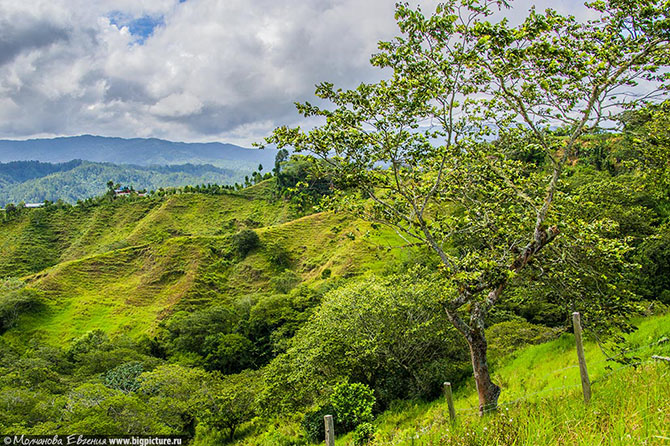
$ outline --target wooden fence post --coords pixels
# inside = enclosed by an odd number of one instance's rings
[[[335,446],[335,437],[333,417],[332,415],[324,415],[325,431],[325,442],[326,446]]]
[[[450,381],[443,384],[444,393],[448,406],[451,423],[454,424],[456,420],[456,415],[453,400],[452,390]]]
[[[580,316],[580,312],[573,312],[572,314],[574,331],[581,378],[581,381],[585,403],[588,404],[591,398],[591,386],[589,378],[584,354],[582,336],[582,330]]]

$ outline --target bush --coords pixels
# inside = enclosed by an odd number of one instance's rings
[[[335,410],[331,403],[310,411],[305,414],[301,424],[306,433],[306,437],[313,443],[321,443],[325,437],[325,428],[324,417],[327,415],[333,415],[335,426],[339,425],[335,414]]]
[[[256,403],[256,395],[258,391],[259,377],[257,372],[247,370],[239,374],[229,376],[213,385],[204,405],[201,409],[203,419],[207,425],[219,431],[227,431],[227,440],[232,440],[238,427],[242,424],[250,420],[255,416],[257,408]]]
[[[70,360],[77,362],[82,361],[86,356],[86,355],[96,351],[108,351],[112,349],[112,345],[108,336],[103,330],[97,329],[85,334],[74,340],[67,351],[67,355]]]
[[[244,336],[238,333],[232,333],[228,334],[218,333],[207,337],[205,340],[204,352],[206,353],[206,368],[209,370],[218,370],[225,374],[237,373],[245,369],[253,366],[253,354],[254,346],[252,342]]]
[[[331,269],[327,268],[322,271],[321,276],[322,279],[327,279],[331,277],[332,273]]]
[[[285,361],[290,364],[277,373],[274,394],[285,392],[287,399],[296,400],[296,386],[303,390],[323,387],[323,382],[361,382],[373,387],[376,400],[375,409],[383,410],[395,399],[416,398],[430,399],[439,396],[443,381],[456,381],[472,372],[465,342],[450,325],[439,303],[439,291],[434,282],[422,281],[396,276],[382,279],[372,276],[365,280],[344,285],[334,282],[332,290],[325,295],[311,317],[295,335],[286,351]],[[322,364],[337,364],[337,366],[324,368]]]
[[[232,244],[234,249],[242,258],[246,257],[249,253],[260,245],[260,240],[256,232],[250,229],[245,229],[235,234],[232,238]]]
[[[562,331],[561,329],[554,329],[540,325],[536,325],[523,321],[508,321],[493,325],[486,330],[486,335],[488,342],[489,356],[493,362],[502,358],[525,346],[547,342],[558,337]]]
[[[352,430],[362,423],[370,422],[373,419],[372,410],[376,400],[370,387],[361,383],[342,383],[335,386],[330,397],[339,426],[347,432]]]
[[[144,368],[142,362],[128,362],[130,363],[123,364],[107,372],[104,376],[103,381],[106,386],[112,389],[118,390],[125,393],[136,392],[140,387],[139,376],[144,372]]]
[[[274,265],[280,268],[285,268],[289,267],[291,263],[291,259],[290,254],[282,245],[276,242],[271,242],[266,245],[265,250],[268,256],[268,260]]]
[[[0,283],[0,334],[13,327],[21,314],[29,311],[33,311],[41,307],[42,301],[37,291],[30,289],[26,289],[24,283],[17,279],[8,279]]]
[[[363,446],[367,444],[374,439],[375,428],[371,423],[366,422],[358,425],[355,429],[353,435],[354,446]]]
[[[299,276],[294,272],[288,269],[283,272],[270,280],[270,282],[277,292],[283,293],[287,293],[297,286],[301,280]]]

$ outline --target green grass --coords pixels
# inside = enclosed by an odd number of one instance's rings
[[[386,412],[379,414],[374,422],[376,433],[369,446],[429,446],[437,445],[498,446],[519,445],[530,446],[553,445],[670,445],[670,363],[652,360],[651,354],[670,356],[670,314],[641,319],[639,330],[627,337],[626,344],[638,358],[639,364],[626,366],[608,361],[595,342],[586,342],[585,349],[592,385],[592,399],[588,407],[584,404],[578,371],[573,336],[567,334],[553,341],[519,350],[504,360],[494,373],[495,379],[503,388],[499,411],[487,414],[483,419],[478,416],[477,399],[472,379],[455,390],[457,422],[452,426],[446,402],[441,399],[433,402],[397,401]],[[299,424],[303,415],[297,414],[269,421],[258,419],[244,427],[247,436],[234,444],[243,446],[308,445]],[[354,446],[353,435],[349,433],[336,438],[336,446]],[[197,444],[210,444],[205,441]]]
[[[279,243],[289,252],[291,268],[305,285],[318,288],[324,281],[322,271],[327,268],[332,270],[331,280],[385,269],[390,261],[407,254],[403,250],[387,248],[399,244],[393,233],[374,231],[365,223],[331,213],[319,213],[295,219],[286,202],[268,200],[270,183],[265,182],[246,189],[242,193],[216,196],[188,193],[152,199],[120,200],[87,209],[41,209],[24,213],[19,220],[3,224],[5,231],[0,233],[0,272],[4,268],[24,277],[30,287],[41,291],[47,303],[45,311],[22,316],[17,326],[3,336],[17,346],[29,337],[55,345],[70,341],[94,329],[101,329],[112,335],[127,334],[134,336],[153,333],[160,322],[178,309],[191,309],[216,303],[229,303],[245,296],[259,297],[277,293],[270,280],[283,270],[270,262],[266,247],[272,243]],[[260,237],[262,245],[243,259],[232,255],[229,237],[242,228],[254,228]]]
[[[377,435],[372,445],[597,445],[670,444],[670,363],[652,360],[651,355],[670,355],[670,314],[643,320],[638,331],[628,337],[627,344],[639,359],[637,366],[625,366],[609,361],[595,343],[587,342],[585,349],[593,396],[589,406],[584,405],[576,359],[573,336],[567,334],[554,341],[523,349],[513,358],[508,359],[494,373],[494,380],[503,388],[500,410],[481,419],[477,414],[477,398],[471,381],[457,390],[455,396],[458,422],[454,427],[450,424],[446,402],[419,403],[403,402],[376,419]],[[352,444],[351,435],[340,437],[336,444],[340,446]]]

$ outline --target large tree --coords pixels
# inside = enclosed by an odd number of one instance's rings
[[[369,220],[393,227],[407,242],[425,244],[440,260],[445,285],[442,308],[469,345],[481,412],[496,406],[501,389],[492,382],[487,363],[487,344],[484,332],[487,312],[499,302],[504,292],[521,278],[529,268],[562,233],[571,232],[572,241],[582,235],[588,251],[601,250],[615,260],[625,248],[615,243],[600,243],[592,222],[585,222],[564,211],[570,197],[561,203],[561,178],[582,135],[607,123],[610,113],[655,97],[668,55],[668,3],[658,0],[617,0],[593,2],[589,5],[597,19],[583,23],[550,10],[540,13],[532,9],[523,23],[513,27],[505,20],[494,22],[496,10],[508,7],[507,2],[488,0],[450,0],[440,5],[430,17],[406,4],[397,4],[396,16],[401,35],[392,41],[379,43],[380,52],[372,57],[371,63],[392,73],[388,79],[344,91],[327,82],[317,86],[316,95],[332,104],[328,109],[307,103],[296,106],[305,117],[322,117],[324,123],[308,131],[281,126],[266,141],[319,155],[336,171],[340,187],[361,190],[366,201],[343,193],[341,202]],[[634,97],[626,93],[642,79],[649,95]],[[515,147],[541,154],[540,159],[512,156]],[[566,132],[551,131],[560,125]]]

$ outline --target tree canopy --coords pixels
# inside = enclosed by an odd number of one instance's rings
[[[480,411],[496,406],[500,390],[490,379],[486,357],[485,315],[498,303],[506,290],[522,279],[530,264],[564,233],[561,253],[568,251],[568,244],[590,255],[582,260],[591,262],[590,268],[573,268],[569,283],[597,298],[571,302],[577,308],[595,306],[594,316],[608,313],[602,302],[621,302],[609,311],[617,314],[626,313],[625,296],[609,279],[606,289],[598,288],[603,271],[591,260],[595,256],[607,270],[620,271],[628,247],[619,240],[607,239],[606,221],[580,219],[580,198],[561,187],[563,174],[583,135],[607,125],[612,114],[655,99],[663,89],[668,56],[668,5],[660,1],[599,1],[588,4],[597,18],[586,22],[548,10],[542,13],[532,9],[524,21],[514,27],[504,19],[496,23],[489,21],[496,8],[508,7],[507,1],[452,0],[441,4],[430,17],[402,2],[395,11],[401,36],[379,45],[380,52],[371,58],[372,65],[392,70],[391,78],[345,91],[325,82],[317,86],[316,96],[333,104],[329,109],[307,103],[296,105],[301,115],[321,118],[324,123],[310,130],[280,127],[266,141],[314,154],[329,162],[341,189],[355,189],[363,193],[365,202],[345,192],[339,203],[368,219],[392,227],[409,242],[427,245],[441,261],[440,268],[452,291],[443,297],[443,310],[470,345],[474,374],[480,396]],[[538,149],[542,165],[510,155],[506,148],[522,145]],[[648,89],[643,96],[631,97],[627,89],[643,82]],[[559,125],[566,130],[562,133],[551,130]]]

